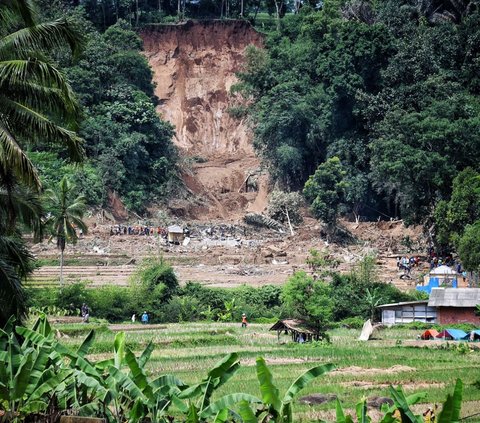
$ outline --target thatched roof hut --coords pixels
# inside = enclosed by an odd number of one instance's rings
[[[297,319],[284,319],[276,322],[270,329],[272,331],[277,331],[278,340],[280,337],[280,333],[283,332],[286,334],[291,334],[293,342],[308,342],[314,340],[318,341],[320,339],[320,335],[319,331],[315,329],[312,325],[307,322],[303,320]]]

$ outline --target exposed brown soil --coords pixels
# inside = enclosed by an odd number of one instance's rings
[[[240,223],[231,224],[183,220],[183,224],[189,224],[192,239],[187,246],[166,244],[164,240],[156,236],[109,236],[109,224],[102,224],[100,220],[91,219],[89,223],[90,230],[88,235],[81,238],[76,245],[69,245],[66,250],[67,265],[63,274],[67,283],[80,280],[87,281],[91,287],[113,284],[123,286],[127,285],[132,274],[143,258],[159,254],[172,263],[181,283],[196,281],[212,287],[235,287],[245,284],[256,286],[268,284],[281,285],[296,270],[313,271],[304,263],[311,248],[327,252],[340,262],[336,270],[347,273],[365,254],[376,254],[378,263],[378,277],[386,283],[391,282],[401,289],[412,289],[421,270],[414,269],[412,280],[401,280],[396,269],[396,256],[407,253],[401,242],[404,233],[409,233],[413,241],[421,245],[421,231],[417,228],[405,228],[401,222],[388,222],[387,227],[382,223],[360,223],[342,222],[351,232],[356,241],[346,246],[325,242],[320,233],[320,225],[313,219],[306,217],[304,223],[295,229],[295,235],[260,229]],[[56,265],[42,267],[35,272],[34,279],[37,286],[58,283],[59,269]],[[58,260],[58,251],[53,243],[44,243],[31,246],[37,257]],[[68,263],[75,259],[79,264]],[[388,245],[384,245],[385,239],[389,240]]]
[[[246,211],[261,211],[266,203],[266,185],[267,175],[259,175],[258,191],[246,194],[244,184],[249,174],[259,173],[260,163],[253,150],[251,134],[245,120],[232,117],[228,110],[240,100],[230,93],[230,89],[237,81],[236,73],[244,66],[244,50],[248,45],[263,46],[263,37],[244,21],[212,21],[188,21],[181,24],[152,26],[142,32],[145,54],[154,72],[155,92],[161,101],[157,109],[161,116],[176,127],[176,135],[174,141],[184,158],[182,177],[191,197],[195,197],[196,203],[179,199],[171,201],[170,208],[178,216],[203,219],[220,218],[226,220],[240,216]]]

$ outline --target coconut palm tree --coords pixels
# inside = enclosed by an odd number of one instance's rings
[[[64,251],[67,243],[76,243],[78,239],[77,228],[85,233],[87,232],[86,224],[82,221],[86,208],[86,198],[82,195],[76,197],[76,186],[64,176],[55,190],[49,188],[45,193],[49,207],[49,211],[50,215],[45,225],[50,228],[52,236],[56,239],[57,245],[61,252],[60,263],[60,285],[63,286],[63,275]]]
[[[0,327],[11,314],[21,316],[25,308],[22,281],[33,269],[33,258],[22,240],[17,223],[38,229],[41,213],[37,195],[42,188],[36,169],[23,150],[27,144],[32,145],[39,141],[66,145],[72,159],[78,162],[83,156],[81,139],[74,133],[80,110],[65,76],[52,63],[47,54],[54,49],[68,46],[74,54],[78,53],[82,44],[81,38],[68,21],[63,19],[48,23],[37,23],[37,18],[32,0],[0,0],[0,300]]]
[[[0,326],[1,328],[12,314],[21,317],[25,314],[24,296],[22,286],[22,281],[33,269],[33,257],[27,248],[16,226],[11,226],[12,215],[14,215],[17,222],[26,228],[31,229],[37,238],[41,235],[41,223],[42,209],[39,197],[35,192],[17,184],[12,180],[7,180],[0,167]],[[9,186],[8,191],[4,186]]]
[[[47,23],[37,23],[33,2],[29,0],[0,0],[0,166],[12,172],[19,181],[39,190],[41,186],[39,178],[35,168],[24,152],[23,146],[27,143],[31,145],[39,140],[66,145],[73,160],[79,161],[83,157],[82,142],[75,132],[79,115],[79,108],[70,86],[65,77],[47,58],[47,54],[54,49],[68,45],[74,54],[78,53],[81,46],[81,38],[66,18]]]

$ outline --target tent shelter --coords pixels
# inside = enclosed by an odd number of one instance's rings
[[[168,241],[171,243],[179,244],[183,242],[184,238],[184,232],[182,228],[177,225],[173,225],[168,227]]]
[[[439,333],[437,330],[433,329],[428,329],[421,335],[421,339],[426,340],[430,340],[435,338]]]
[[[320,339],[320,335],[319,331],[315,329],[310,325],[306,321],[297,319],[283,319],[285,320],[280,320],[276,323],[269,329],[272,331],[277,331],[278,340],[280,340],[280,333],[284,332],[291,335],[294,342],[302,342],[307,342]]]
[[[480,339],[480,329],[475,329],[477,330],[472,330],[472,331],[468,333],[467,338],[471,341],[479,341]]]
[[[467,333],[461,330],[457,329],[445,329],[437,335],[436,334],[436,338],[451,340],[459,340],[466,339],[468,335],[467,334]]]

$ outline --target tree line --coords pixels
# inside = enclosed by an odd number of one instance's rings
[[[441,225],[460,235],[466,224],[472,224],[479,218],[473,210],[478,210],[478,195],[459,191],[477,191],[480,147],[480,77],[478,65],[480,58],[480,11],[476,2],[418,1],[325,0],[319,10],[304,5],[297,14],[289,14],[281,20],[278,30],[267,37],[265,49],[250,47],[247,52],[247,62],[235,89],[250,101],[243,111],[252,123],[255,145],[278,187],[286,191],[303,191],[316,216],[333,224],[340,213],[371,218],[402,218],[407,224],[420,223],[431,229],[436,241],[445,247],[459,244],[458,238],[447,236]],[[459,196],[462,204],[472,204],[462,215],[455,217]]]

